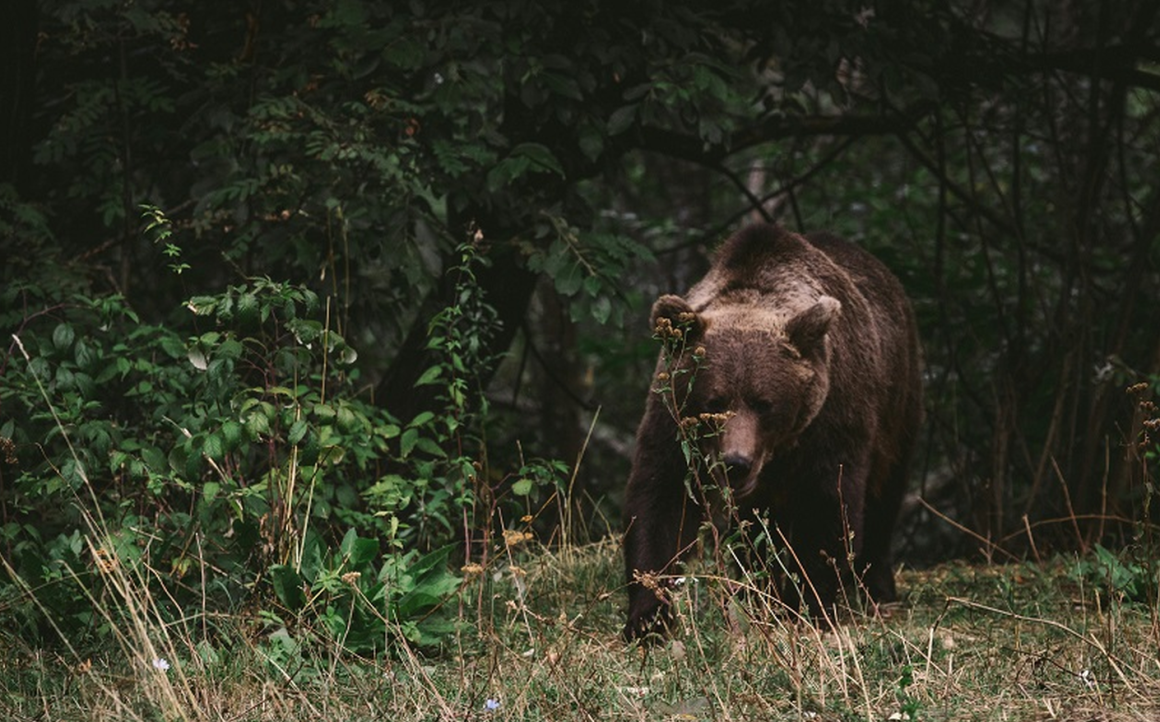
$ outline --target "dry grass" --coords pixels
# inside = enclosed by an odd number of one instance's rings
[[[770,610],[762,595],[726,593],[735,587],[711,575],[691,577],[678,596],[678,626],[670,643],[650,649],[624,646],[618,636],[624,602],[619,548],[612,541],[557,553],[529,551],[517,563],[466,581],[457,612],[463,627],[446,649],[421,651],[400,646],[394,654],[363,660],[321,643],[310,644],[304,628],[291,635],[244,617],[232,621],[210,656],[189,627],[156,625],[147,599],[138,599],[138,628],[120,630],[107,649],[81,660],[63,644],[52,651],[33,649],[14,637],[0,637],[0,713],[12,720],[454,720],[891,720],[1145,720],[1160,717],[1160,638],[1155,611],[1142,605],[1097,605],[1095,596],[1071,579],[1068,564],[975,567],[959,564],[900,575],[906,604],[881,617],[852,617],[835,632],[824,632]],[[170,669],[156,669],[153,659],[167,659]]]

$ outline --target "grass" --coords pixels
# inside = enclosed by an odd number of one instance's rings
[[[759,594],[730,594],[735,586],[708,574],[691,577],[678,596],[678,623],[671,642],[653,648],[627,647],[619,639],[624,601],[620,548],[611,541],[554,552],[528,549],[493,571],[466,579],[453,611],[461,626],[442,650],[419,650],[404,646],[375,658],[359,658],[311,634],[306,619],[289,631],[258,615],[216,619],[209,633],[200,622],[152,626],[148,599],[138,599],[137,612],[107,616],[136,619],[140,629],[112,630],[103,649],[71,650],[64,643],[37,649],[6,631],[0,637],[0,716],[12,720],[670,720],[1142,720],[1160,717],[1160,634],[1155,605],[1121,602],[1088,586],[1099,574],[1076,575],[1076,559],[1035,565],[973,566],[959,563],[899,575],[904,604],[880,617],[853,616],[835,632],[824,632],[771,611]],[[93,598],[96,608],[113,602]]]

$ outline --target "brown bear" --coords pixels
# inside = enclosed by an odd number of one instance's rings
[[[629,599],[625,637],[629,640],[666,629],[671,617],[658,577],[676,574],[682,557],[694,547],[703,521],[721,522],[721,502],[730,496],[732,518],[753,519],[768,514],[770,537],[789,540],[789,571],[809,583],[784,585],[783,600],[796,605],[800,588],[815,619],[828,619],[844,579],[856,574],[875,603],[896,599],[891,554],[892,531],[907,481],[908,461],[916,440],[922,407],[919,348],[913,312],[897,278],[868,252],[828,233],[800,235],[764,223],[743,229],[722,245],[707,275],[682,298],[670,294],[657,299],[652,311],[653,328],[666,341],[638,432],[627,492],[625,549]],[[689,454],[690,444],[699,450],[709,470],[694,474],[697,453]]]

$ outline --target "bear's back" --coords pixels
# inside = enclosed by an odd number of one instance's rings
[[[841,269],[824,253],[801,236],[774,225],[756,224],[742,230],[727,240],[716,252],[710,272],[687,293],[689,303],[698,313],[734,303],[742,299],[749,301],[756,295],[765,296],[766,303],[791,313],[802,303],[810,304],[836,283],[841,286]]]

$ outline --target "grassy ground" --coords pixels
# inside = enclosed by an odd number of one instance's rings
[[[854,617],[832,633],[770,613],[758,594],[729,595],[726,584],[706,574],[687,583],[680,592],[678,626],[671,642],[651,649],[625,646],[618,637],[625,602],[619,549],[608,542],[558,553],[530,552],[518,564],[467,580],[454,615],[463,625],[441,651],[399,650],[373,659],[357,658],[320,642],[309,645],[308,629],[283,630],[256,617],[218,620],[214,639],[203,638],[198,623],[125,634],[105,650],[36,649],[10,635],[0,637],[0,718],[14,720],[631,720],[1148,720],[1160,718],[1160,633],[1154,607],[1107,600],[1074,575],[1076,562],[981,567],[956,564],[900,575],[904,603],[880,618]],[[134,639],[161,639],[153,649],[134,648]]]

